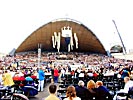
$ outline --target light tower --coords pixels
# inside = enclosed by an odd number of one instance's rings
[[[40,68],[41,55],[41,44],[38,43],[38,68]]]
[[[121,42],[124,50],[124,54],[128,53],[126,51],[126,49],[124,45],[123,41],[119,32],[116,24],[114,20],[112,20],[114,24],[116,29]]]

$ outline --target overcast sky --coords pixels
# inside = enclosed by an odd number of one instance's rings
[[[43,25],[55,19],[62,18],[70,18],[79,21],[90,29],[97,36],[104,46],[106,50],[109,50],[112,45],[117,44],[121,44],[120,40],[117,33],[116,29],[112,21],[112,20],[116,20],[115,21],[124,43],[127,50],[128,51],[130,50],[128,49],[133,49],[133,44],[132,46],[133,41],[132,37],[133,29],[133,11],[132,0],[0,0],[0,52],[6,53],[11,51],[13,48],[17,48],[30,34]]]

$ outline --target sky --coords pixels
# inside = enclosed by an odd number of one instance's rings
[[[122,38],[124,44],[128,53],[129,50],[133,50],[133,44],[132,46],[133,41],[132,37],[133,29],[133,16],[132,12],[133,12],[132,0],[0,0],[0,52],[5,53],[9,53],[13,48],[17,48],[26,38],[36,30],[47,23],[53,20],[60,18],[70,18],[76,20],[80,22],[86,26],[96,35],[103,45],[105,49],[106,50],[110,50],[111,46],[119,44],[120,46],[121,44],[120,39],[119,39],[114,23],[111,21],[114,20],[117,26],[119,32]]]

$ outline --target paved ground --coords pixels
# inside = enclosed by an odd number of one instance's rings
[[[50,84],[51,83],[47,83],[45,86],[44,91],[42,92],[38,92],[38,95],[34,96],[35,97],[30,97],[29,100],[42,100],[42,99],[47,97],[49,95],[48,88]],[[58,84],[57,85],[58,87]]]
[[[48,88],[48,87],[50,83],[47,83],[45,87],[43,92],[38,92],[38,95],[34,96],[35,97],[30,97],[29,100],[41,100],[49,95]]]

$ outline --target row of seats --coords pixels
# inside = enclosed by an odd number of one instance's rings
[[[83,78],[79,77],[81,78],[72,78],[70,74],[69,76],[68,76],[64,78],[63,77],[63,82],[60,82],[59,88],[57,92],[58,96],[62,98],[67,97],[65,96],[66,94],[66,88],[70,85],[72,85],[76,87],[79,81],[79,80],[83,80],[85,82],[85,86],[87,86],[87,82],[92,79],[93,81],[94,79],[93,77],[88,78],[87,80]],[[123,79],[119,78],[115,78],[112,76],[103,76],[103,78],[101,79],[103,82],[105,87],[106,85],[107,89],[109,89],[111,95],[114,96],[116,93],[118,91],[123,88],[124,88],[124,83]],[[95,78],[95,82],[98,80],[100,79],[96,79]]]

